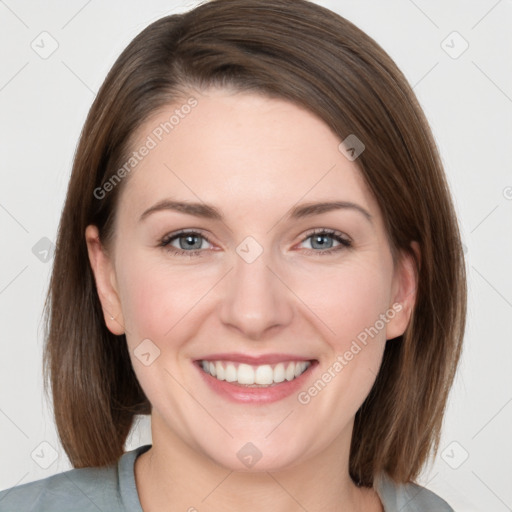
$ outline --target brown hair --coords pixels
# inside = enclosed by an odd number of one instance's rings
[[[465,266],[456,216],[434,139],[413,91],[393,61],[376,42],[344,18],[327,9],[304,0],[211,0],[184,14],[167,16],[149,25],[122,52],[106,78],[90,110],[80,138],[58,234],[53,271],[46,304],[47,334],[44,356],[45,385],[51,384],[56,423],[63,446],[74,467],[110,465],[120,457],[135,414],[150,414],[151,407],[133,372],[124,335],[116,336],[106,328],[88,256],[84,233],[87,225],[96,224],[105,245],[112,233],[117,199],[126,179],[100,200],[93,193],[112,177],[126,159],[135,130],[153,113],[193,87],[228,86],[281,98],[307,108],[324,121],[342,140],[353,133],[367,146],[356,162],[381,209],[393,253],[404,251],[416,258],[418,276],[417,297],[406,333],[386,345],[382,366],[370,393],[356,415],[350,455],[350,474],[356,483],[371,487],[375,474],[384,469],[397,483],[415,480],[431,452],[437,453],[444,410],[461,351],[466,315]],[[421,253],[421,266],[411,248],[411,241],[418,241]]]

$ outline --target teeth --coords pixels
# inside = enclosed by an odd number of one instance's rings
[[[274,374],[273,370],[270,365],[264,365],[256,367],[255,376],[254,380],[256,384],[269,385],[274,382]]]
[[[290,381],[293,380],[293,379],[295,375],[295,364],[294,366],[291,362],[287,367],[285,372],[285,376],[286,380]]]
[[[219,380],[225,380],[228,382],[236,382],[243,385],[252,386],[256,385],[263,386],[269,386],[275,383],[280,383],[286,380],[290,381],[299,376],[312,364],[308,361],[302,361],[283,363],[272,365],[267,364],[258,366],[254,366],[242,363],[236,363],[221,361],[208,361],[202,360],[201,365],[204,371]]]
[[[279,383],[284,381],[285,379],[285,368],[283,363],[279,363],[275,366],[274,370],[274,374],[273,378],[274,382]]]
[[[217,362],[215,366],[216,371],[216,375],[217,379],[221,380],[225,380],[225,372],[224,368],[220,362]]]
[[[232,364],[228,364],[226,367],[225,376],[226,381],[229,382],[233,382],[237,380],[237,371],[236,367]]]

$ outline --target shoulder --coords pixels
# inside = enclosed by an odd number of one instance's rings
[[[397,511],[404,512],[454,512],[453,508],[444,500],[438,495],[424,487],[412,482],[404,483],[395,483],[386,473],[382,473],[375,481],[375,487],[383,503],[386,512],[393,512]]]
[[[116,465],[105,467],[97,467],[74,469],[39,480],[14,487],[0,492],[0,512],[85,512],[103,510],[110,512],[120,512],[126,510],[139,510],[140,504],[138,500],[133,471],[134,460],[138,454],[146,450],[150,446],[144,446],[126,453],[121,457]]]
[[[108,500],[112,501],[114,494],[112,487],[115,473],[114,467],[106,468],[88,468],[74,469],[39,480],[14,487],[0,492],[0,512],[23,511],[29,512],[69,510],[80,511],[98,510]]]

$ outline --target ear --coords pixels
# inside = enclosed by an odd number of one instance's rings
[[[106,252],[99,238],[99,233],[97,227],[93,225],[88,225],[85,231],[85,235],[90,263],[95,279],[98,295],[102,306],[105,322],[108,328],[113,334],[120,335],[124,334],[124,320],[121,308],[121,302],[119,297],[113,264],[109,256]]]
[[[402,251],[396,265],[393,280],[390,308],[395,311],[395,315],[388,322],[386,328],[386,339],[390,340],[402,335],[405,331],[409,323],[416,300],[418,280],[418,276],[415,259],[411,254]],[[418,263],[421,263],[421,257],[420,248],[418,242],[413,241],[410,245],[416,256]]]

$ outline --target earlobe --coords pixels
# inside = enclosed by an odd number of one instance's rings
[[[106,252],[99,238],[99,233],[97,227],[93,225],[88,225],[85,231],[85,235],[90,265],[94,275],[98,295],[102,306],[105,322],[109,330],[114,334],[118,335],[125,334],[124,321],[121,308],[121,304],[115,282],[114,269],[110,258]]]
[[[391,298],[390,309],[394,309],[396,313],[388,323],[386,329],[386,339],[390,340],[399,336],[403,335],[409,323],[416,301],[418,281],[418,268],[421,262],[421,254],[418,242],[412,241],[411,247],[415,254],[416,260],[413,255],[402,251],[400,260],[397,264],[395,271],[393,286],[393,293]]]

